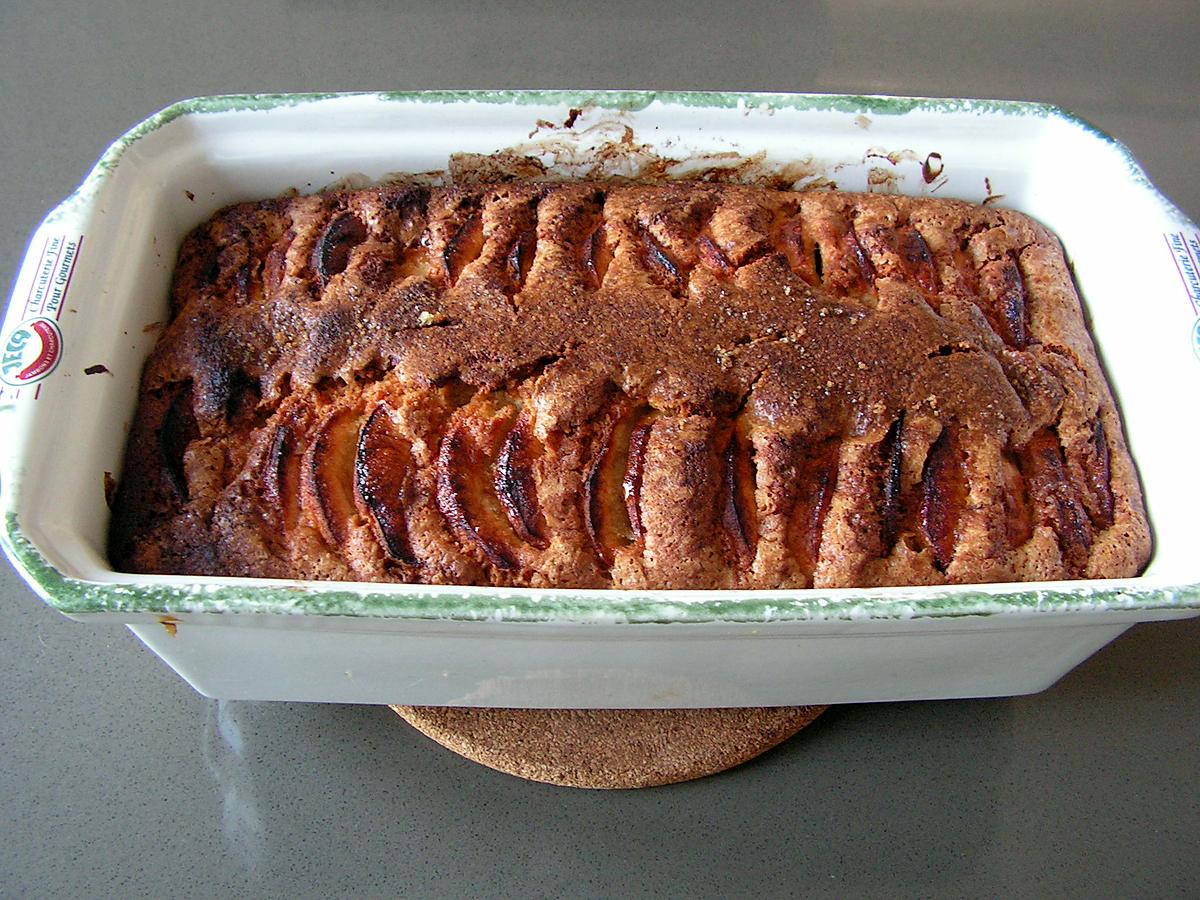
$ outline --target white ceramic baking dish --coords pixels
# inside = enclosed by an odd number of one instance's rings
[[[497,706],[596,707],[744,706],[1015,694],[1041,690],[1135,622],[1192,616],[1200,610],[1200,563],[1193,548],[1200,487],[1194,475],[1200,420],[1194,412],[1200,380],[1200,233],[1153,187],[1122,145],[1059,109],[1030,103],[806,95],[675,94],[541,91],[215,97],[179,103],[144,121],[110,147],[77,191],[50,213],[31,240],[2,325],[0,500],[5,550],[30,584],[48,603],[79,621],[125,624],[201,693],[228,698]],[[991,200],[1029,212],[1058,232],[1069,252],[1138,462],[1155,534],[1154,558],[1143,576],[1125,580],[878,590],[624,592],[441,587],[139,576],[114,572],[105,558],[105,473],[118,474],[142,364],[162,323],[175,251],[185,233],[225,203],[446,167],[450,155],[507,149],[540,156],[553,172],[577,176],[591,172],[601,145],[608,172],[632,174],[665,158],[685,160],[671,171],[751,160],[745,178],[776,171],[795,183]]]

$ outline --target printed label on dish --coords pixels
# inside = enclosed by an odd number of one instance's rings
[[[1193,314],[1200,317],[1200,233],[1189,233],[1181,231],[1164,233],[1164,239],[1171,254],[1175,267],[1188,298]],[[1200,318],[1196,318],[1191,327],[1189,334],[1189,341],[1196,356],[1200,359]]]
[[[36,399],[41,388],[36,387],[56,369],[63,352],[63,335],[58,323],[63,311],[83,239],[82,235],[75,237],[60,234],[47,236],[31,269],[32,276],[26,288],[22,311],[16,325],[0,338],[0,401],[12,401],[22,396],[23,389],[35,387],[32,397]]]
[[[1171,252],[1178,273],[1195,314],[1200,315],[1200,234],[1188,234],[1184,232],[1164,233],[1164,238]]]
[[[10,332],[5,341],[0,366],[0,380],[12,387],[20,387],[35,384],[50,375],[57,366],[62,354],[62,334],[56,322],[48,317],[39,317],[23,322]]]

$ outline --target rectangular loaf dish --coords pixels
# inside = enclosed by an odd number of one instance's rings
[[[1189,476],[1200,429],[1188,398],[1200,385],[1200,242],[1197,227],[1160,195],[1120,144],[1057,108],[1029,103],[875,97],[538,91],[212,97],[178,103],[138,125],[108,149],[79,189],[48,215],[31,240],[0,333],[6,352],[0,407],[0,502],[5,550],[32,587],[50,604],[76,620],[125,624],[199,691],[224,698],[495,706],[588,707],[751,706],[1017,694],[1040,691],[1135,622],[1188,617],[1200,613],[1200,566],[1190,548],[1200,488]],[[401,173],[426,173],[479,164],[458,154],[536,156],[547,175],[570,178],[728,170],[722,177],[994,202],[1033,215],[1057,234],[1066,248],[1140,473],[1154,536],[1154,555],[1143,575],[1131,579],[919,588],[771,591],[600,591],[367,584],[133,575],[114,571],[106,558],[106,485],[119,471],[143,363],[165,319],[176,250],[188,230],[228,203],[326,187],[377,183]]]

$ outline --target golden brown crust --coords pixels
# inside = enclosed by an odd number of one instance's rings
[[[147,364],[109,540],[114,565],[133,571],[571,587],[676,588],[838,587],[1132,576],[1144,566],[1151,546],[1137,479],[1061,250],[1046,229],[1019,213],[953,201],[681,183],[663,186],[513,184],[435,189],[399,186],[239,205],[222,211],[184,242],[172,293],[173,319]]]

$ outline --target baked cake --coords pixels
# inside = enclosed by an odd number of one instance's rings
[[[1151,545],[1138,482],[1062,251],[1046,229],[1018,212],[950,200],[686,183],[650,185],[508,183],[440,188],[404,185],[246,203],[225,209],[186,238],[175,273],[170,321],[146,366],[110,531],[111,561],[125,571],[319,579],[604,588],[804,588],[1131,577],[1145,565]]]

